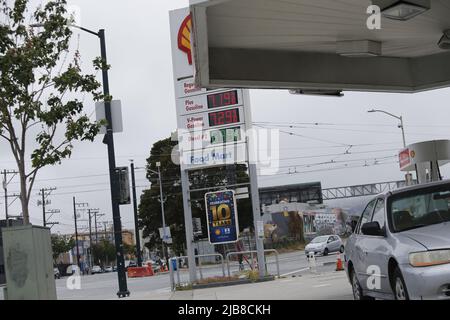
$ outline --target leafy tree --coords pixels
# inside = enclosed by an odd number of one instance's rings
[[[162,226],[162,221],[158,175],[153,174],[150,170],[157,171],[156,162],[161,162],[160,172],[161,170],[164,199],[166,225],[170,227],[173,241],[173,248],[178,254],[183,252],[185,239],[184,230],[184,222],[183,207],[180,172],[180,167],[172,162],[171,156],[172,150],[176,146],[176,142],[172,142],[170,138],[155,143],[151,151],[151,155],[147,160],[147,177],[151,183],[151,188],[143,192],[139,208],[139,219],[140,227],[143,228],[143,236],[150,238],[150,242],[146,244],[150,249],[161,248],[162,242],[159,236],[159,230]]]
[[[71,237],[56,235],[52,235],[51,237],[51,241],[53,256],[54,262],[56,265],[56,261],[61,254],[66,253],[73,249],[75,245],[75,240]]]
[[[182,195],[180,166],[175,164],[172,160],[172,151],[178,145],[169,138],[155,143],[147,160],[147,177],[151,183],[151,188],[143,192],[139,208],[139,223],[145,237],[150,239],[146,246],[150,249],[161,248],[162,244],[159,233],[159,229],[162,225],[159,183],[158,176],[151,171],[157,171],[156,162],[161,162],[161,171],[165,209],[166,226],[170,226],[173,241],[172,248],[176,254],[183,254],[186,246],[185,233],[183,200]],[[197,189],[221,186],[222,185],[248,182],[248,176],[245,165],[238,165],[227,168],[223,167],[196,171],[189,177],[191,189]],[[207,238],[206,213],[204,199],[205,191],[191,193],[191,199],[192,215],[201,219],[203,235]],[[241,230],[252,226],[253,222],[250,199],[244,199],[237,202],[239,225]]]
[[[135,257],[136,255],[136,246],[134,245],[132,245],[125,243],[123,245],[123,251],[125,255],[130,255],[128,256]]]
[[[113,244],[105,239],[102,239],[99,243],[95,244],[92,245],[92,252],[93,258],[95,262],[100,262],[101,265],[107,265],[115,261],[116,257],[116,252],[114,244]]]
[[[77,50],[73,58],[69,57],[69,45],[72,34],[70,25],[74,20],[67,15],[65,0],[52,0],[34,9],[30,0],[0,0],[0,136],[7,141],[15,160],[20,180],[20,198],[24,222],[29,225],[29,200],[38,170],[46,166],[60,164],[62,160],[71,156],[74,141],[93,141],[99,130],[100,124],[92,122],[84,112],[84,95],[92,96],[95,101],[106,98],[99,92],[100,84],[93,75],[82,74],[80,67],[80,56]],[[95,69],[108,68],[98,57],[94,62]],[[26,164],[31,159],[31,165]]]

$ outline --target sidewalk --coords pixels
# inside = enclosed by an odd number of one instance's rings
[[[171,292],[167,290],[156,291],[128,298],[132,300],[353,300],[352,290],[346,276],[345,272],[331,272],[323,274],[313,274],[309,273],[305,274],[300,277],[288,277],[267,282],[249,284],[234,286]]]

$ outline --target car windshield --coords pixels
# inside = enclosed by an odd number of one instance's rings
[[[400,232],[436,224],[450,221],[450,184],[443,187],[423,189],[406,193],[405,195],[395,196],[391,203],[389,213],[392,227],[394,232]]]
[[[320,236],[322,237],[317,237],[312,240],[311,243],[322,243],[327,241],[328,240],[328,236]]]

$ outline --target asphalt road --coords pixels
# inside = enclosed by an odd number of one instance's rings
[[[69,289],[67,277],[56,280],[57,293],[58,299],[67,300],[102,300],[117,299],[118,282],[117,273],[107,273],[95,275],[83,276],[80,279],[80,289]],[[163,294],[170,294],[170,281],[169,274],[162,274],[151,277],[141,278],[128,278],[127,282],[129,291],[135,296],[142,296],[148,293]],[[280,275],[288,279],[298,275],[311,274],[308,261],[303,250],[279,255]],[[317,256],[317,270],[319,278],[321,273],[326,273],[335,270],[336,254],[331,254],[326,257]],[[223,274],[221,266],[214,265],[212,266],[205,266],[198,272],[198,276],[205,278],[215,276],[220,276]],[[269,274],[277,275],[277,270],[275,256],[267,256]],[[189,271],[181,269],[179,273],[181,282],[187,282],[189,277]],[[238,263],[231,263],[230,268],[230,274],[238,272]],[[334,298],[339,299],[339,290]],[[3,292],[0,292],[0,300],[3,299]],[[227,274],[227,268],[225,265],[225,274]],[[175,273],[175,281],[177,277]]]
[[[117,273],[102,274],[86,276],[81,277],[81,290],[69,290],[66,285],[67,277],[56,281],[58,299],[115,299],[118,287],[117,282]],[[162,274],[151,277],[141,278],[128,278],[128,288],[132,295],[140,295],[150,291],[160,292],[161,293],[170,292],[170,279],[168,274]],[[309,272],[309,264],[303,251],[296,252],[281,254],[279,258],[280,272],[281,276],[290,277],[303,274]],[[317,272],[321,273],[331,271],[335,269],[336,255],[332,254],[326,257],[317,256]],[[223,274],[221,266],[203,266],[200,273],[198,270],[198,276],[205,278],[215,276],[220,276]],[[269,274],[277,274],[276,262],[275,256],[267,256]],[[188,270],[181,269],[179,274],[181,282],[187,282],[189,278]],[[238,264],[234,263],[230,265],[230,273],[232,274],[238,271]],[[227,268],[225,265],[225,274],[227,274]],[[177,277],[175,273],[175,281]]]

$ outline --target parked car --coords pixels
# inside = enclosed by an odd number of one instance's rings
[[[99,266],[93,266],[91,272],[91,274],[96,274],[103,273],[103,271],[101,267]]]
[[[109,266],[105,268],[104,271],[106,273],[110,273],[114,271],[113,268],[114,267]]]
[[[336,235],[326,235],[324,236],[319,236],[313,239],[305,248],[305,253],[308,257],[310,252],[314,252],[315,255],[320,254],[326,256],[330,253],[335,252],[339,252],[344,253],[344,246],[342,241],[340,237]]]
[[[129,267],[137,267],[137,263],[135,261],[131,260],[125,260],[125,267],[126,271]]]
[[[60,279],[61,276],[58,268],[55,267],[54,270],[54,278],[56,279]]]
[[[345,252],[345,267],[349,280],[352,285],[354,299],[371,299],[375,298],[404,300],[413,299],[450,299],[450,180],[403,188],[382,194],[370,201],[363,212],[354,232],[347,241]]]
[[[79,269],[77,265],[71,265],[67,267],[66,272],[67,275],[72,275],[78,271],[76,270],[80,270]]]

